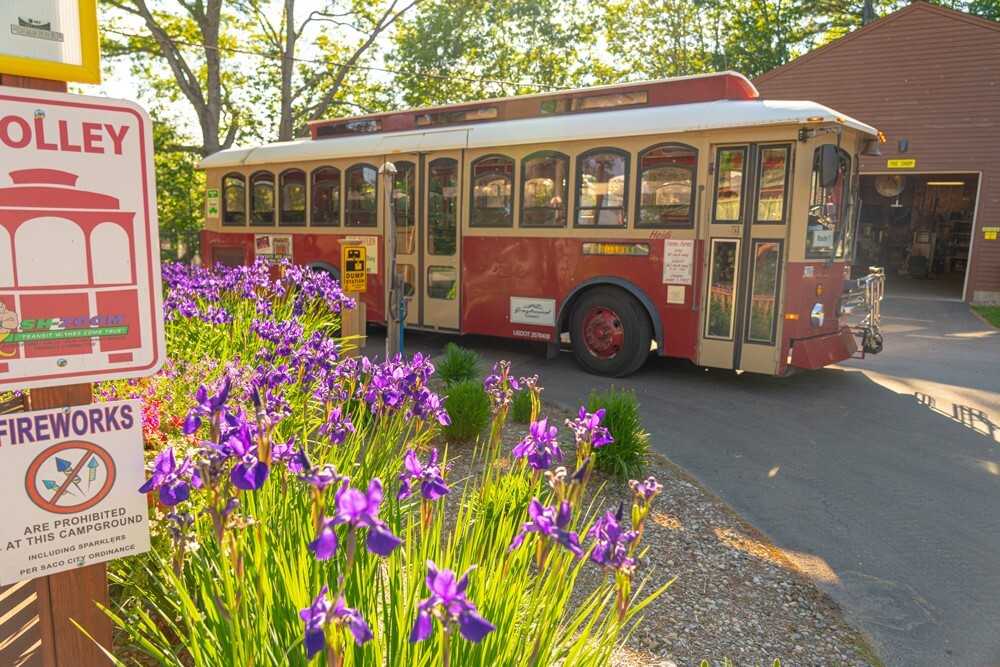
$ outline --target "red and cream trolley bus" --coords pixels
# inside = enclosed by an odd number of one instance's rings
[[[510,98],[315,122],[309,139],[219,152],[202,161],[210,191],[201,251],[204,262],[245,263],[260,255],[290,255],[295,262],[337,273],[342,241],[364,242],[377,258],[365,297],[370,321],[386,321],[384,231],[390,205],[397,225],[397,261],[408,299],[407,327],[528,339],[557,345],[566,333],[579,363],[596,374],[623,375],[639,369],[654,345],[658,355],[686,358],[700,365],[770,374],[817,368],[851,357],[858,349],[854,333],[840,317],[853,253],[858,203],[858,154],[878,146],[876,129],[813,102],[762,100],[750,81],[735,72]],[[396,169],[389,205],[380,192],[379,166],[391,161]],[[866,341],[877,335],[877,319],[869,318]]]

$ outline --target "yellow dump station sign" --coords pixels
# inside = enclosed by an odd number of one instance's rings
[[[366,292],[367,287],[366,254],[366,247],[362,245],[342,245],[341,275],[342,289],[346,292]]]

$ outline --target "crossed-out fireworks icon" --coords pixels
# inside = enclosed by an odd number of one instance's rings
[[[114,483],[116,470],[112,457],[101,446],[85,441],[70,441],[51,446],[38,455],[28,468],[25,481],[26,491],[33,502],[46,511],[62,514],[76,513],[93,507],[109,493]]]

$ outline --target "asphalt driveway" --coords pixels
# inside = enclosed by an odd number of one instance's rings
[[[637,375],[612,383],[636,390],[655,448],[695,475],[796,559],[844,608],[849,618],[868,632],[888,666],[1000,666],[1000,337],[959,302],[888,297],[883,307],[887,351],[876,357],[785,379],[703,369],[676,360],[652,359]],[[547,361],[541,347],[527,343],[464,336],[459,342],[490,359],[511,358],[518,373],[540,373],[546,397],[572,408],[592,389],[607,387],[613,382],[582,373],[567,352]],[[438,352],[451,337],[407,332],[407,351]],[[381,337],[372,336],[367,351],[377,353],[383,344]]]

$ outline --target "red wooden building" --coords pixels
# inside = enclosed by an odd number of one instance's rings
[[[761,76],[755,83],[764,99],[812,99],[878,127],[887,136],[879,157],[861,158],[862,211],[856,264],[884,264],[889,278],[888,292],[907,290],[962,299],[975,303],[1000,303],[1000,147],[1000,24],[923,2],[917,2]]]

